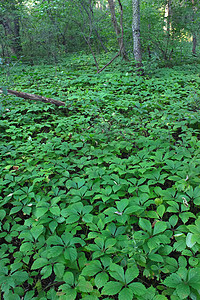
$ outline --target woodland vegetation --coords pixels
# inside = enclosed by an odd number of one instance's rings
[[[0,0],[0,206],[0,288],[1,298],[7,300],[113,300],[159,300],[200,299],[200,87],[199,54],[200,3],[196,0],[116,0],[100,1],[86,0]]]

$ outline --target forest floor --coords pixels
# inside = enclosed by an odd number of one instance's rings
[[[185,66],[152,70],[143,77],[138,77],[129,65],[116,64],[96,75],[91,58],[78,56],[56,66],[49,65],[31,66],[24,65],[16,66],[9,71],[2,68],[0,79],[0,86],[6,86],[15,90],[57,99],[66,103],[65,107],[25,100],[6,94],[6,87],[1,95],[0,118],[0,257],[0,288],[3,299],[7,300],[52,299],[70,300],[77,299],[91,300],[100,299],[139,300],[188,299],[200,299],[200,158],[200,79],[199,66]]]

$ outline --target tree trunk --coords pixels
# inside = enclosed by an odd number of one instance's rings
[[[134,58],[136,62],[136,65],[140,72],[142,71],[143,74],[142,63],[141,45],[140,34],[140,4],[139,0],[132,0],[133,14],[132,30],[133,34],[133,48]]]
[[[109,5],[111,14],[111,18],[113,25],[117,38],[118,41],[120,54],[124,60],[128,60],[128,59],[125,48],[123,38],[123,8],[121,3],[120,0],[118,0],[118,1],[120,8],[121,14],[120,23],[120,27],[117,21],[116,15],[115,12],[115,4],[113,0],[108,0]]]
[[[194,0],[192,0],[192,7],[193,11],[192,16],[192,22],[193,26],[192,41],[193,45],[192,50],[193,55],[196,55],[197,37],[194,26],[195,22],[196,12],[197,8],[196,8]]]
[[[166,13],[167,21],[167,31],[168,37],[170,37],[171,25],[172,9],[172,5],[171,0],[168,0],[167,3],[167,9]]]
[[[196,55],[196,52],[197,40],[195,32],[193,35],[193,46],[192,51],[193,55]]]
[[[18,57],[21,55],[22,51],[21,39],[20,34],[20,27],[19,16],[17,16],[14,20],[14,43],[13,47],[16,55]]]

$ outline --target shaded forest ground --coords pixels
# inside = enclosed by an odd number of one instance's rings
[[[119,61],[102,73],[97,75],[92,60],[89,56],[72,57],[61,65],[16,66],[10,70],[1,69],[0,86],[7,84],[14,89],[57,99],[66,102],[66,107],[58,107],[48,104],[24,100],[13,96],[1,94],[0,145],[1,168],[0,189],[0,252],[2,258],[0,262],[0,281],[2,297],[6,300],[15,299],[123,299],[199,299],[200,281],[200,261],[199,252],[200,220],[199,216],[200,194],[200,122],[199,66],[186,65],[172,68],[152,69],[143,78],[134,74],[130,65],[122,65]]]

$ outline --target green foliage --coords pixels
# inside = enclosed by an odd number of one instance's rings
[[[2,57],[9,64],[13,61],[13,56],[26,62],[33,64],[41,64],[41,60],[46,63],[56,64],[66,57],[69,53],[88,52],[93,53],[96,57],[100,53],[105,53],[110,52],[113,58],[118,50],[118,45],[107,1],[71,0],[67,1],[61,0],[54,0],[48,1],[40,0],[36,1],[26,0],[5,0],[0,2],[0,36],[1,40],[0,55],[0,66]],[[198,47],[200,13],[198,1],[154,1],[146,0],[140,1],[141,13],[141,37],[143,60],[148,62],[148,68],[159,66],[171,66],[175,64],[196,63],[198,59],[199,45]],[[126,51],[130,59],[133,59],[132,6],[132,0],[121,1],[123,8],[123,34]],[[118,1],[116,1],[115,5],[116,19],[120,25],[121,12]],[[169,17],[167,13],[169,3]]]
[[[70,59],[56,70],[50,66],[24,67],[12,68],[11,75],[16,89],[59,99],[66,102],[66,107],[57,108],[49,104],[29,102],[9,95],[3,97],[0,124],[0,155],[1,159],[0,198],[0,284],[2,297],[6,300],[15,299],[93,299],[143,299],[199,299],[200,281],[200,215],[199,210],[200,200],[200,190],[199,91],[200,80],[195,68],[185,66],[183,71],[179,68],[158,70],[156,74],[142,78],[133,75],[128,67],[122,72],[119,64],[114,74],[108,71],[94,76],[92,58],[84,56]],[[2,74],[0,81],[2,87],[6,75]]]

